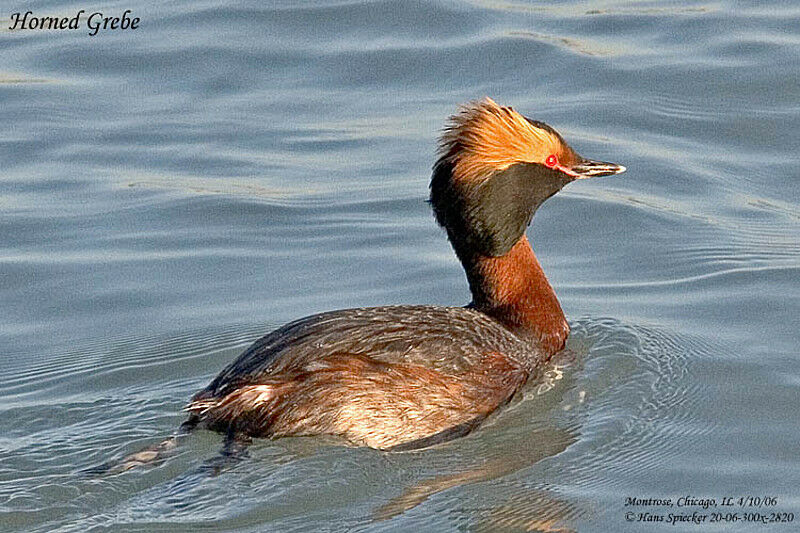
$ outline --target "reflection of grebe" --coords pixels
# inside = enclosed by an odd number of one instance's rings
[[[339,435],[354,443],[381,449],[408,449],[425,446],[467,433],[498,407],[507,402],[543,361],[562,348],[570,330],[558,301],[524,234],[538,206],[574,179],[615,174],[625,170],[623,166],[586,160],[573,151],[555,130],[545,124],[527,119],[512,109],[487,99],[466,105],[452,117],[440,141],[440,157],[433,168],[430,199],[438,222],[444,227],[467,276],[473,299],[468,307],[400,306],[340,310],[307,317],[282,327],[259,340],[222,371],[187,407],[191,418],[183,425],[186,430],[199,424],[237,436]]]

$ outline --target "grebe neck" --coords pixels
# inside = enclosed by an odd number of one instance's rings
[[[552,287],[549,283],[531,247],[527,238],[524,234],[505,255],[494,257],[478,254],[460,254],[466,271],[473,298],[471,306],[497,319],[518,334],[533,337],[547,354],[553,354],[562,349],[569,333],[569,328],[565,316]]]

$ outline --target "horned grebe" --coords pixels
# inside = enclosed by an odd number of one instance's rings
[[[388,451],[423,447],[468,433],[497,408],[505,404],[551,355],[563,348],[570,329],[558,301],[524,233],[538,207],[572,180],[623,173],[624,166],[582,159],[551,126],[530,119],[487,98],[464,105],[450,120],[441,138],[430,186],[430,203],[465,270],[473,299],[467,307],[401,306],[349,309],[322,313],[292,322],[259,339],[191,399],[186,429],[201,425],[235,436],[270,437],[328,434],[341,436],[354,443]]]

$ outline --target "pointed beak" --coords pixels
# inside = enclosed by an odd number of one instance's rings
[[[567,173],[577,179],[583,179],[593,177],[608,176],[625,172],[626,167],[613,163],[588,160],[584,159],[569,168]]]

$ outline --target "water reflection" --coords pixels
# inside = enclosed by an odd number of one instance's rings
[[[559,428],[541,429],[531,432],[528,436],[531,442],[536,442],[535,447],[506,447],[506,443],[501,443],[501,447],[492,449],[492,455],[484,458],[484,462],[468,470],[439,476],[423,480],[405,489],[402,494],[376,509],[373,516],[377,520],[386,520],[405,512],[421,504],[434,494],[459,486],[490,481],[514,474],[532,466],[544,458],[556,455],[566,449],[576,438],[575,434]]]

